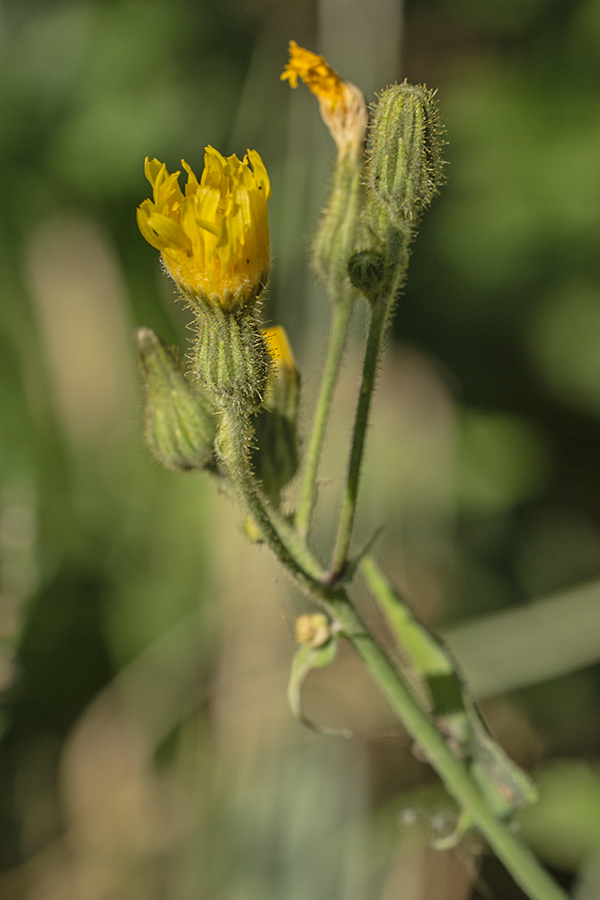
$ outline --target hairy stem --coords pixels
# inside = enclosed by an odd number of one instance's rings
[[[248,456],[248,449],[251,427],[246,416],[230,405],[222,408],[218,444],[220,457],[242,501],[247,507],[267,544],[282,564],[304,589],[314,590],[323,579],[323,569],[298,533],[289,523],[263,496],[253,475]]]
[[[330,575],[332,582],[337,581],[343,575],[347,565],[356,512],[359,484],[372,396],[375,384],[382,343],[389,312],[389,305],[382,300],[373,303],[363,365],[362,379],[356,411],[349,465],[330,568]]]

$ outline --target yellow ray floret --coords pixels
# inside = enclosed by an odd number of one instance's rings
[[[294,41],[289,42],[290,59],[281,76],[281,80],[289,80],[291,87],[296,88],[299,76],[313,93],[322,101],[327,100],[332,113],[338,104],[344,104],[344,89],[342,81],[338,74],[332,69],[323,57],[301,47]]]
[[[169,174],[164,163],[146,158],[145,173],[153,189],[153,199],[145,200],[137,210],[138,225],[144,238],[160,252],[167,270],[185,294],[221,303],[227,307],[254,299],[266,283],[270,262],[267,202],[271,192],[269,179],[260,155],[251,149],[241,162],[235,154],[226,158],[209,145],[205,151],[204,168],[199,181],[187,162],[181,161],[188,177],[184,195],[178,183],[179,172]]]

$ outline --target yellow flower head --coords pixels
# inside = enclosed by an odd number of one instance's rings
[[[294,41],[290,41],[289,47],[290,55],[290,60],[281,76],[281,80],[289,80],[291,87],[296,88],[299,76],[319,100],[328,101],[330,112],[333,112],[336,106],[344,103],[344,94],[343,83],[340,77],[329,65],[323,57],[301,47]]]
[[[186,296],[207,299],[228,308],[255,299],[265,285],[270,265],[269,236],[267,202],[270,195],[270,182],[260,155],[251,149],[241,162],[235,154],[226,158],[209,145],[205,153],[205,166],[199,181],[187,163],[182,161],[188,180],[183,194],[178,181],[179,171],[170,175],[164,163],[146,158],[145,173],[153,189],[153,200],[146,199],[137,210],[137,223],[144,238],[161,253],[166,269]]]
[[[292,88],[297,87],[298,78],[302,79],[311,91],[319,100],[321,114],[337,145],[341,155],[350,154],[357,159],[361,156],[364,144],[368,115],[363,93],[353,84],[343,81],[340,77],[329,65],[323,57],[298,46],[294,40],[289,43],[290,59],[281,76],[281,80],[288,80]]]

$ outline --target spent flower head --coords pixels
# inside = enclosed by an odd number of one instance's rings
[[[299,77],[319,100],[321,115],[332,135],[341,154],[351,152],[356,155],[362,153],[365,138],[368,116],[365,99],[361,91],[353,84],[343,81],[323,57],[301,47],[294,41],[289,42],[290,59],[281,76],[281,80],[288,80],[292,88],[297,87]]]
[[[199,181],[187,162],[181,160],[188,177],[184,194],[178,182],[179,172],[169,173],[164,163],[146,158],[145,173],[153,189],[153,199],[146,199],[137,210],[138,225],[144,238],[161,253],[166,269],[187,298],[212,302],[230,308],[256,300],[266,282],[270,265],[269,233],[267,203],[270,193],[270,184],[266,169],[258,152],[252,150],[240,161],[235,154],[226,158],[209,145],[205,153],[205,166]]]

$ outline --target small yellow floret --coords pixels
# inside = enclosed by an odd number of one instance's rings
[[[289,80],[291,87],[296,88],[299,76],[318,99],[329,101],[330,112],[333,112],[338,104],[344,105],[344,93],[343,82],[339,76],[329,65],[323,57],[301,47],[294,41],[290,41],[289,47],[290,55],[290,60],[281,76],[281,80]]]
[[[277,368],[287,368],[295,371],[295,362],[287,334],[285,330],[282,326],[276,326],[266,329],[262,332],[266,340],[269,351]]]
[[[177,284],[187,296],[208,299],[227,307],[256,298],[266,283],[270,262],[267,202],[271,192],[269,179],[260,155],[251,149],[241,162],[235,154],[227,158],[211,147],[206,147],[205,165],[200,181],[186,162],[181,161],[188,177],[184,195],[178,183],[179,172],[169,174],[165,165],[156,160],[146,159],[145,173],[153,189],[153,199],[145,200],[137,210],[138,225],[144,238],[160,251],[166,268]]]

